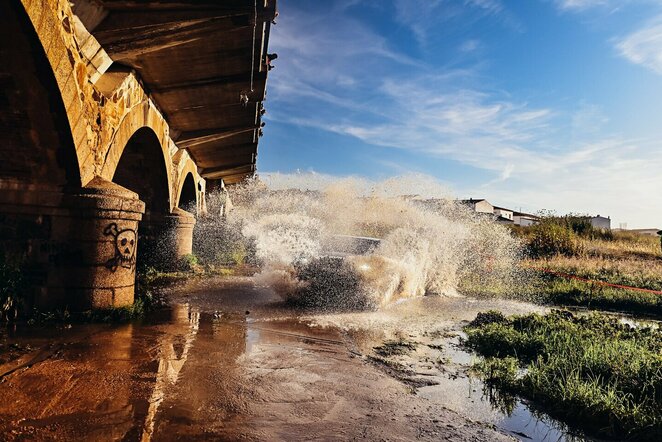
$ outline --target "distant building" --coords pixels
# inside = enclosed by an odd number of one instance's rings
[[[611,222],[610,217],[603,217],[599,215],[596,216],[588,218],[592,226],[599,229],[610,230],[611,230]]]
[[[469,199],[467,200],[460,200],[460,203],[466,205],[476,212],[481,213],[485,213],[494,214],[494,206],[485,199]]]
[[[460,200],[460,203],[467,206],[477,213],[493,215],[495,220],[500,223],[507,224],[511,224],[523,226],[529,226],[539,222],[540,218],[534,215],[515,211],[507,208],[495,206],[485,199],[472,199]]]
[[[540,223],[540,217],[530,214],[522,212],[513,212],[513,221],[515,225],[516,225],[525,227]]]
[[[503,218],[510,221],[513,221],[514,212],[512,210],[500,207],[494,206],[494,208],[493,213],[499,218]]]

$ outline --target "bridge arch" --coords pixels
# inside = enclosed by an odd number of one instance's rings
[[[41,40],[24,8],[18,2],[1,2],[0,7],[0,58],[3,62],[0,68],[0,113],[0,140],[0,179],[7,186],[12,182],[39,188],[48,187],[55,190],[80,186],[81,182],[78,156],[68,119],[67,104],[63,100],[57,77],[59,72],[54,72]],[[57,46],[57,41],[52,44]]]
[[[69,133],[73,141],[79,169],[79,186],[91,180],[95,159],[93,153],[98,140],[96,135],[100,122],[98,102],[95,98],[98,94],[88,75],[88,63],[83,57],[75,37],[75,21],[68,4],[65,0],[23,0],[6,2],[8,7],[17,11],[22,9],[22,13],[28,17],[32,25],[32,30],[39,41],[48,61],[49,69],[54,75],[58,90],[56,94],[62,101],[66,110],[65,115],[68,127],[58,127],[60,131]],[[11,41],[16,37],[12,35]]]
[[[148,126],[144,126],[134,132],[121,149],[121,155],[115,164],[109,180],[138,194],[139,198],[145,202],[147,214],[170,214],[172,203],[170,188],[171,172],[169,156],[164,155],[162,144],[153,129]],[[102,175],[102,178],[108,179],[107,176]]]
[[[172,185],[174,178],[173,164],[171,153],[171,141],[165,135],[167,131],[159,130],[162,126],[162,118],[149,102],[144,101],[132,108],[122,119],[115,131],[112,140],[103,155],[104,159],[100,174],[102,178],[122,184],[114,180],[118,168],[128,146],[130,146],[132,141],[136,141],[136,134],[140,134],[138,139],[147,142],[145,133],[151,133],[150,139],[152,147],[158,145],[160,155],[158,159],[159,166],[163,163],[166,180],[163,191],[167,192],[169,205],[169,210],[175,207],[173,203]],[[146,202],[140,192],[130,188],[138,193],[141,198]],[[153,157],[154,149],[150,149],[149,154]],[[131,154],[135,159],[136,153]]]
[[[198,210],[198,192],[193,173],[191,172],[187,172],[184,177],[184,179],[180,181],[179,187],[177,207],[192,213],[197,214]]]

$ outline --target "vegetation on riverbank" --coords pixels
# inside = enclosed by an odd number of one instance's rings
[[[605,285],[604,283],[657,291],[662,290],[662,260],[622,259],[587,257],[564,257],[558,256],[550,259],[526,262],[527,265],[556,273],[541,273],[539,283],[544,300],[552,304],[581,306],[596,309],[619,311],[642,315],[662,316],[662,294]],[[565,275],[572,275],[586,280],[572,279]]]
[[[622,311],[645,315],[662,316],[662,295],[638,290],[609,286],[604,283],[649,290],[662,291],[662,261],[659,238],[628,232],[612,232],[594,228],[585,217],[571,216],[560,217],[547,216],[542,218],[541,223],[530,227],[513,227],[514,234],[522,239],[525,245],[528,257],[521,265],[529,273],[528,286],[521,291],[543,302],[559,305],[569,305],[600,309]]]
[[[511,226],[514,235],[524,240],[529,255],[534,259],[547,258],[559,255],[566,256],[586,256],[619,259],[629,258],[650,259],[660,259],[660,241],[658,237],[642,235],[634,232],[622,231],[614,231],[597,228],[591,225],[587,217],[575,215],[557,216],[550,214],[543,214],[539,223],[527,227],[517,226]]]
[[[554,311],[546,315],[531,314],[506,318],[499,312],[480,313],[464,330],[467,334],[466,345],[486,358],[475,367],[489,385],[503,391],[519,395],[540,404],[549,414],[581,427],[589,433],[604,437],[630,438],[640,440],[660,440],[662,436],[662,331],[658,329],[631,327],[605,315],[575,316],[568,312]]]
[[[644,316],[657,317],[662,316],[662,295],[597,285],[584,282],[557,277],[548,277],[547,284],[544,288],[544,301],[555,305],[584,307],[589,309],[615,311]]]

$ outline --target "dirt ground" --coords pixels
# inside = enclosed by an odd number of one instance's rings
[[[488,424],[472,421],[426,398],[413,394],[410,386],[396,380],[360,353],[346,333],[334,327],[310,326],[310,321],[283,307],[271,291],[255,286],[250,278],[240,277],[191,282],[168,290],[171,307],[139,323],[116,325],[77,325],[46,329],[18,329],[2,336],[4,347],[30,349],[17,359],[0,359],[0,440],[348,440],[466,440],[477,441],[512,440]]]

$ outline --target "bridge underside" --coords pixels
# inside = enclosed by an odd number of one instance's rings
[[[171,136],[179,148],[187,150],[200,169],[201,176],[208,179],[223,179],[227,185],[238,182],[254,172],[259,134],[261,102],[265,99],[267,68],[265,61],[271,22],[275,16],[275,2],[248,0],[199,0],[159,1],[114,0],[80,1],[75,2],[74,11],[117,65],[129,67],[136,71],[169,123]]]
[[[206,191],[237,183],[254,174],[269,60],[267,50],[270,27],[277,13],[275,0],[6,0],[0,4],[0,91],[0,271],[15,265],[31,288],[33,307],[103,308],[133,303],[136,265],[151,255],[150,265],[166,265],[191,252],[195,216],[207,213]]]

